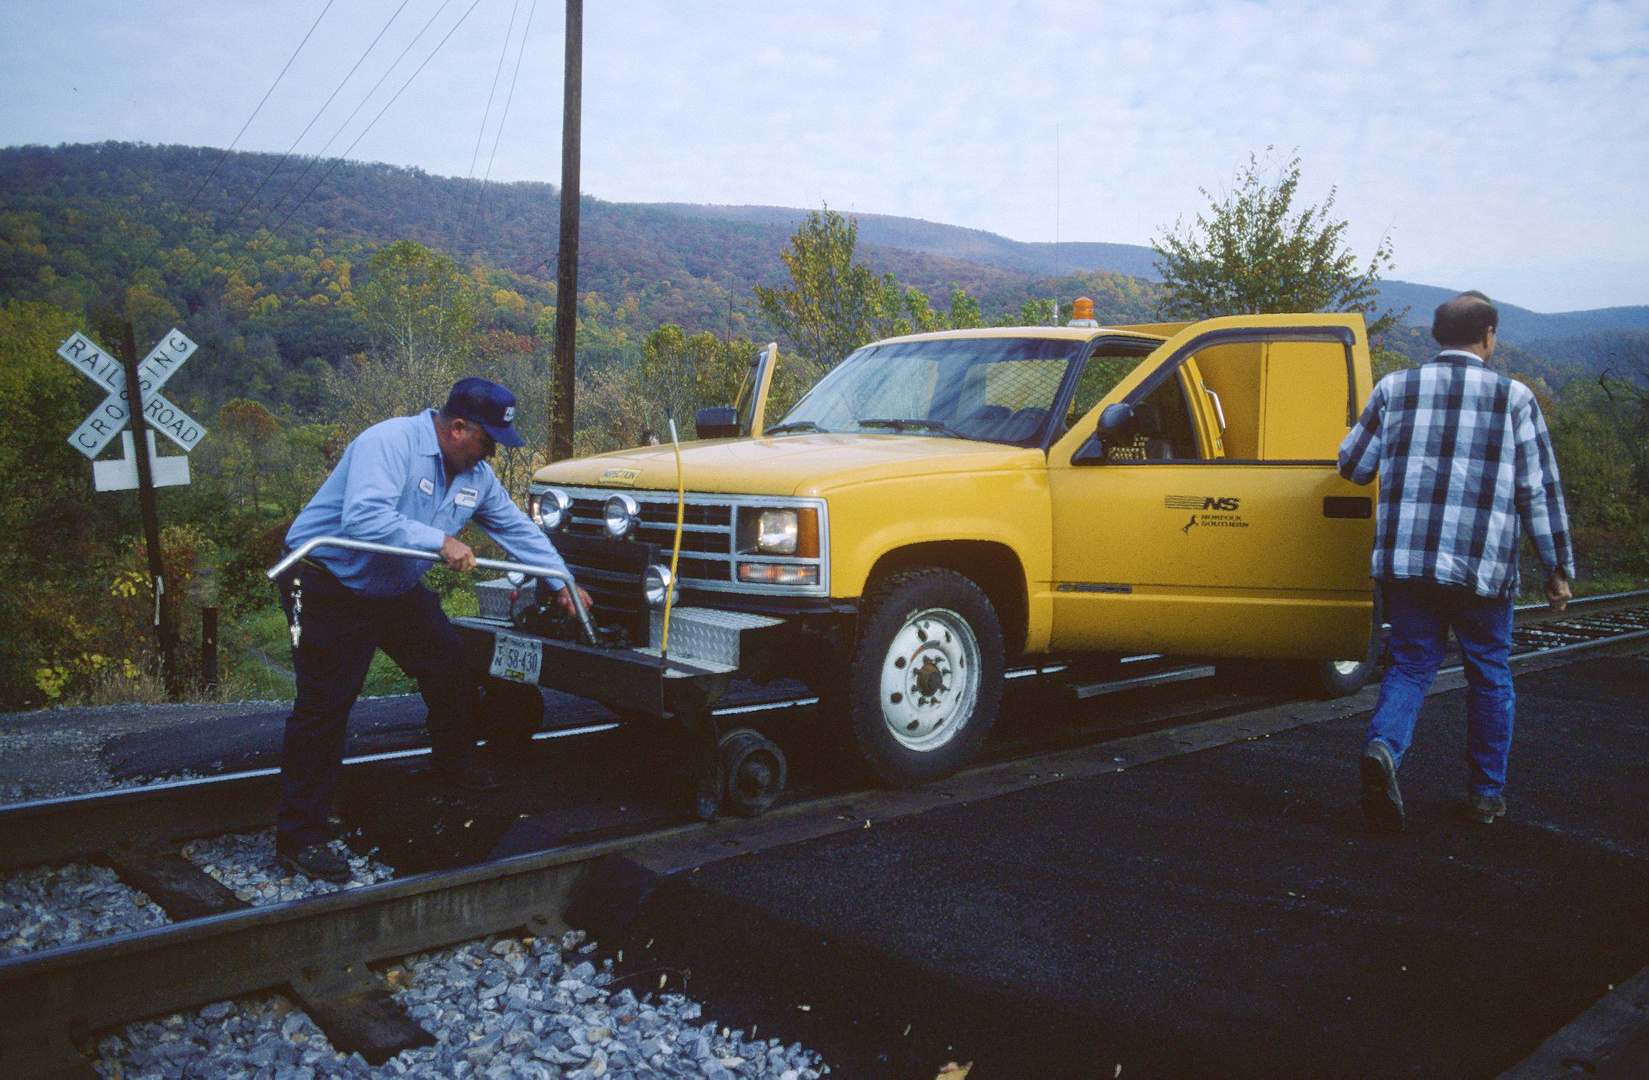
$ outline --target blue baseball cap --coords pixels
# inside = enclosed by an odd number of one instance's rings
[[[454,384],[442,412],[447,416],[466,419],[478,423],[500,446],[519,447],[525,445],[525,441],[512,426],[516,410],[516,397],[502,385],[480,377],[467,377]]]

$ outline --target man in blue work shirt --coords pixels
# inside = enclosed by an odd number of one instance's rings
[[[1496,348],[1498,311],[1482,293],[1467,292],[1437,307],[1431,332],[1443,349],[1432,362],[1382,378],[1339,449],[1339,472],[1357,484],[1381,478],[1371,574],[1381,585],[1389,633],[1390,658],[1359,762],[1363,808],[1372,826],[1393,832],[1402,828],[1404,810],[1396,773],[1413,736],[1417,715],[1442,660],[1451,626],[1461,650],[1466,680],[1468,782],[1463,814],[1470,820],[1488,825],[1507,812],[1503,794],[1513,730],[1514,696],[1509,660],[1513,600],[1518,590],[1519,525],[1527,532],[1543,570],[1547,601],[1560,612],[1570,596],[1575,563],[1553,447],[1537,401],[1528,386],[1486,367]]]
[[[293,652],[298,694],[282,742],[282,799],[277,815],[277,855],[284,866],[309,876],[339,882],[349,879],[348,862],[329,846],[328,809],[339,779],[348,716],[378,647],[416,680],[426,705],[434,771],[451,782],[476,791],[497,788],[497,778],[473,758],[475,743],[462,642],[433,593],[420,584],[427,562],[322,546],[298,564],[281,584],[287,615],[297,628]],[[456,572],[475,568],[475,552],[455,536],[471,518],[521,562],[565,571],[565,565],[540,528],[513,502],[486,461],[500,444],[517,448],[525,443],[513,428],[515,398],[505,387],[473,376],[457,382],[442,409],[388,420],[367,429],[347,447],[338,465],[291,526],[285,540],[291,550],[316,537],[333,536],[435,552]],[[567,610],[572,604],[563,587],[557,600]]]

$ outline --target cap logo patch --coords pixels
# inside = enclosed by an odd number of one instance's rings
[[[507,406],[503,411],[503,417],[504,423],[509,424],[513,423],[515,412],[515,406]]]

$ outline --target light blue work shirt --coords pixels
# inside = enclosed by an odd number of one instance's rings
[[[435,552],[471,518],[519,562],[565,572],[566,566],[541,529],[512,501],[486,460],[448,480],[435,429],[436,409],[388,420],[367,429],[347,447],[339,463],[289,529],[285,541],[291,550],[316,537],[334,536]],[[431,564],[406,558],[322,547],[309,554],[354,592],[373,597],[397,596],[416,586]]]

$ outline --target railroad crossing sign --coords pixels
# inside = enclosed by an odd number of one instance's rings
[[[67,439],[75,448],[93,460],[129,423],[131,416],[124,366],[78,331],[59,346],[57,353],[92,381],[110,391],[109,396],[93,410]],[[187,453],[197,445],[206,432],[200,424],[158,392],[197,349],[196,344],[174,327],[137,366],[146,425],[166,436]],[[94,463],[94,480],[98,490],[137,487],[133,437],[128,432],[123,439],[124,459]],[[159,458],[154,455],[154,433],[145,430],[154,467],[154,483],[163,486],[189,483],[187,458]]]

